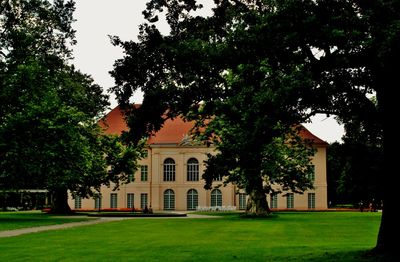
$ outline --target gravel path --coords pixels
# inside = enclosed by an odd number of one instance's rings
[[[25,234],[38,232],[52,230],[63,229],[80,226],[96,224],[114,221],[118,221],[128,219],[171,219],[202,218],[218,218],[218,216],[212,216],[192,214],[187,214],[187,217],[136,217],[138,218],[132,217],[103,217],[87,221],[76,222],[72,222],[63,224],[43,226],[19,229],[2,231],[0,233],[0,238],[17,236]]]

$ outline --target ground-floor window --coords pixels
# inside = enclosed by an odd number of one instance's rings
[[[146,193],[142,193],[141,196],[141,203],[140,201],[141,205],[141,209],[145,209],[145,207],[148,207],[148,194]]]
[[[315,207],[315,193],[308,193],[308,208],[310,209],[314,209]]]
[[[110,196],[110,208],[117,208],[117,193],[111,193]]]
[[[246,194],[244,193],[239,193],[239,210],[245,210],[246,208]]]
[[[278,208],[278,195],[274,193],[270,194],[270,208]]]
[[[75,198],[75,204],[74,202],[75,209],[81,209],[82,207],[82,201],[81,197],[77,196]]]
[[[288,193],[287,196],[287,208],[294,208],[294,193]]]
[[[102,203],[100,195],[99,197],[95,197],[94,201],[94,205],[95,209],[101,209]]]
[[[195,210],[197,208],[198,204],[198,194],[197,190],[193,189],[190,189],[187,194],[187,210]]]
[[[222,194],[220,190],[218,189],[214,189],[211,193],[211,206],[215,207],[216,206],[222,206]]]
[[[127,208],[133,208],[134,206],[134,194],[132,193],[128,193],[127,196]]]
[[[164,193],[164,210],[174,210],[175,208],[175,195],[173,190],[169,189],[167,189]]]

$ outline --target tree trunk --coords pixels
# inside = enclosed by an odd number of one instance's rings
[[[65,188],[61,189],[57,189],[54,191],[53,192],[53,200],[51,210],[52,213],[61,214],[68,214],[72,213],[71,209],[68,204],[68,194],[67,189],[63,189]]]
[[[398,97],[398,86],[394,85],[398,80],[396,79],[400,73],[395,65],[399,61],[396,59],[391,63],[387,63],[394,66],[384,69],[382,75],[383,75],[381,83],[382,87],[377,93],[378,104],[383,121],[383,139],[384,161],[384,172],[381,176],[381,180],[383,184],[383,206],[381,222],[377,239],[377,244],[373,251],[377,253],[390,256],[398,253],[397,249],[398,245],[396,240],[400,231],[399,227],[398,218],[396,211],[398,199],[396,182],[399,171],[397,164],[398,160],[398,154],[394,153],[398,151],[399,146],[398,129],[394,128],[392,121],[396,119],[398,110],[396,102],[389,101],[387,97]],[[398,51],[395,57],[400,58]]]
[[[396,209],[398,206],[396,202],[398,201],[396,194],[397,190],[395,185],[397,185],[395,182],[397,176],[398,170],[396,166],[397,161],[394,156],[390,156],[387,152],[397,152],[395,151],[390,151],[391,149],[387,147],[394,147],[393,150],[398,150],[392,145],[388,145],[389,143],[384,142],[384,146],[385,158],[384,162],[386,166],[385,167],[385,171],[382,175],[382,181],[385,181],[384,189],[383,210],[376,246],[373,251],[379,254],[390,255],[397,254],[398,245],[396,241],[398,237],[398,233],[400,232],[398,220],[398,216],[396,214]],[[389,137],[385,136],[385,141]],[[395,140],[399,138],[394,137]],[[393,169],[389,166],[392,165]]]
[[[246,214],[254,215],[259,216],[266,216],[268,215],[272,212],[269,208],[268,203],[266,199],[266,194],[261,190],[254,189],[248,194],[249,196],[247,203],[246,210]]]

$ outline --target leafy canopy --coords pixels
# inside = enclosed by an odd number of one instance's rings
[[[8,0],[0,2],[0,187],[9,189],[34,188],[45,188],[55,194],[55,208],[62,212],[68,209],[66,202],[66,193],[69,189],[73,194],[85,197],[91,195],[103,184],[117,183],[127,181],[127,175],[135,172],[138,155],[133,148],[127,148],[117,137],[105,137],[96,122],[101,117],[108,105],[108,96],[103,94],[101,87],[93,82],[91,77],[80,72],[70,65],[71,51],[70,47],[75,43],[75,32],[71,25],[73,21],[74,2],[59,0],[50,1],[42,0]]]

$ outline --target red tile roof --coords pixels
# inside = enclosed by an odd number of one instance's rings
[[[165,121],[163,128],[149,138],[147,144],[177,144],[181,143],[184,137],[189,134],[191,128],[193,127],[194,123],[193,121],[185,122],[182,118],[178,117],[173,120],[169,119]],[[113,109],[104,117],[99,121],[99,125],[103,128],[106,134],[115,134],[120,135],[123,131],[127,131],[128,127],[124,119],[121,109],[118,106]],[[319,138],[313,134],[303,126],[300,132],[301,137],[311,140],[314,144],[324,146],[328,145],[327,143]]]
[[[319,138],[313,134],[307,129],[303,126],[302,125],[299,134],[303,139],[306,139],[312,141],[313,143],[314,144],[322,146],[327,146],[328,144],[328,143]]]

